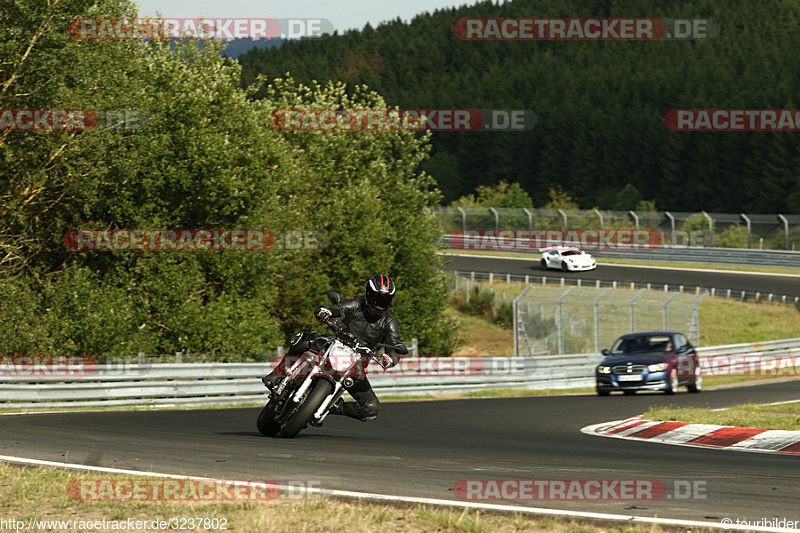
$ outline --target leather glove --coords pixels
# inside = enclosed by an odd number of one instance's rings
[[[392,367],[396,365],[398,361],[395,357],[387,354],[383,354],[377,357],[379,363],[381,367],[385,370]]]

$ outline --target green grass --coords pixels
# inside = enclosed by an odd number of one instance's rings
[[[609,527],[608,522],[596,525],[566,518],[517,514],[501,514],[483,511],[433,507],[420,505],[398,506],[329,498],[319,495],[306,499],[283,498],[267,501],[156,501],[144,499],[137,501],[88,501],[70,498],[67,489],[71,481],[116,479],[122,476],[35,467],[19,467],[0,462],[0,518],[22,521],[32,518],[42,520],[123,521],[129,518],[150,523],[157,518],[162,520],[201,517],[227,520],[227,532],[281,531],[300,531],[321,532],[345,530],[357,533],[399,531],[409,533],[436,531],[446,533],[540,532],[551,531],[563,533],[614,531],[636,533],[657,533],[676,529],[640,524],[633,526],[623,523]],[[190,531],[209,531],[200,527]]]
[[[709,346],[714,345],[744,343],[800,337],[800,313],[794,307],[775,304],[760,304],[749,302],[736,302],[707,297],[699,306],[701,345]]]
[[[788,430],[800,430],[800,402],[763,406],[748,404],[721,410],[713,410],[705,408],[677,408],[672,406],[661,408],[652,407],[643,414],[644,419],[662,421],[677,421],[728,426]]]

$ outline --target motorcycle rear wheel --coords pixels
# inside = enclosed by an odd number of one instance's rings
[[[301,430],[305,428],[326,397],[332,393],[334,385],[325,379],[319,379],[307,396],[303,403],[291,417],[285,422],[280,430],[280,436],[287,438],[294,438]]]

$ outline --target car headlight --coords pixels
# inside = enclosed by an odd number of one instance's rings
[[[648,365],[648,370],[651,372],[656,372],[663,371],[667,368],[667,364],[665,363],[656,363],[658,364],[654,364]]]
[[[598,366],[597,371],[602,374],[609,374],[611,371],[611,367],[609,366]]]

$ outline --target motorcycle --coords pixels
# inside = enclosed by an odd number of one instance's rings
[[[323,335],[314,340],[313,345],[289,365],[288,359],[285,375],[270,394],[270,398],[258,417],[257,424],[259,432],[266,436],[277,436],[292,438],[309,425],[321,426],[335,402],[339,400],[362,372],[362,358],[367,357],[378,361],[375,350],[382,348],[391,348],[402,355],[409,353],[404,344],[400,343],[394,346],[379,344],[374,350],[362,342],[340,322],[329,317],[319,319],[333,330],[333,335]],[[341,300],[337,292],[329,291],[327,295],[332,304],[338,305]]]

